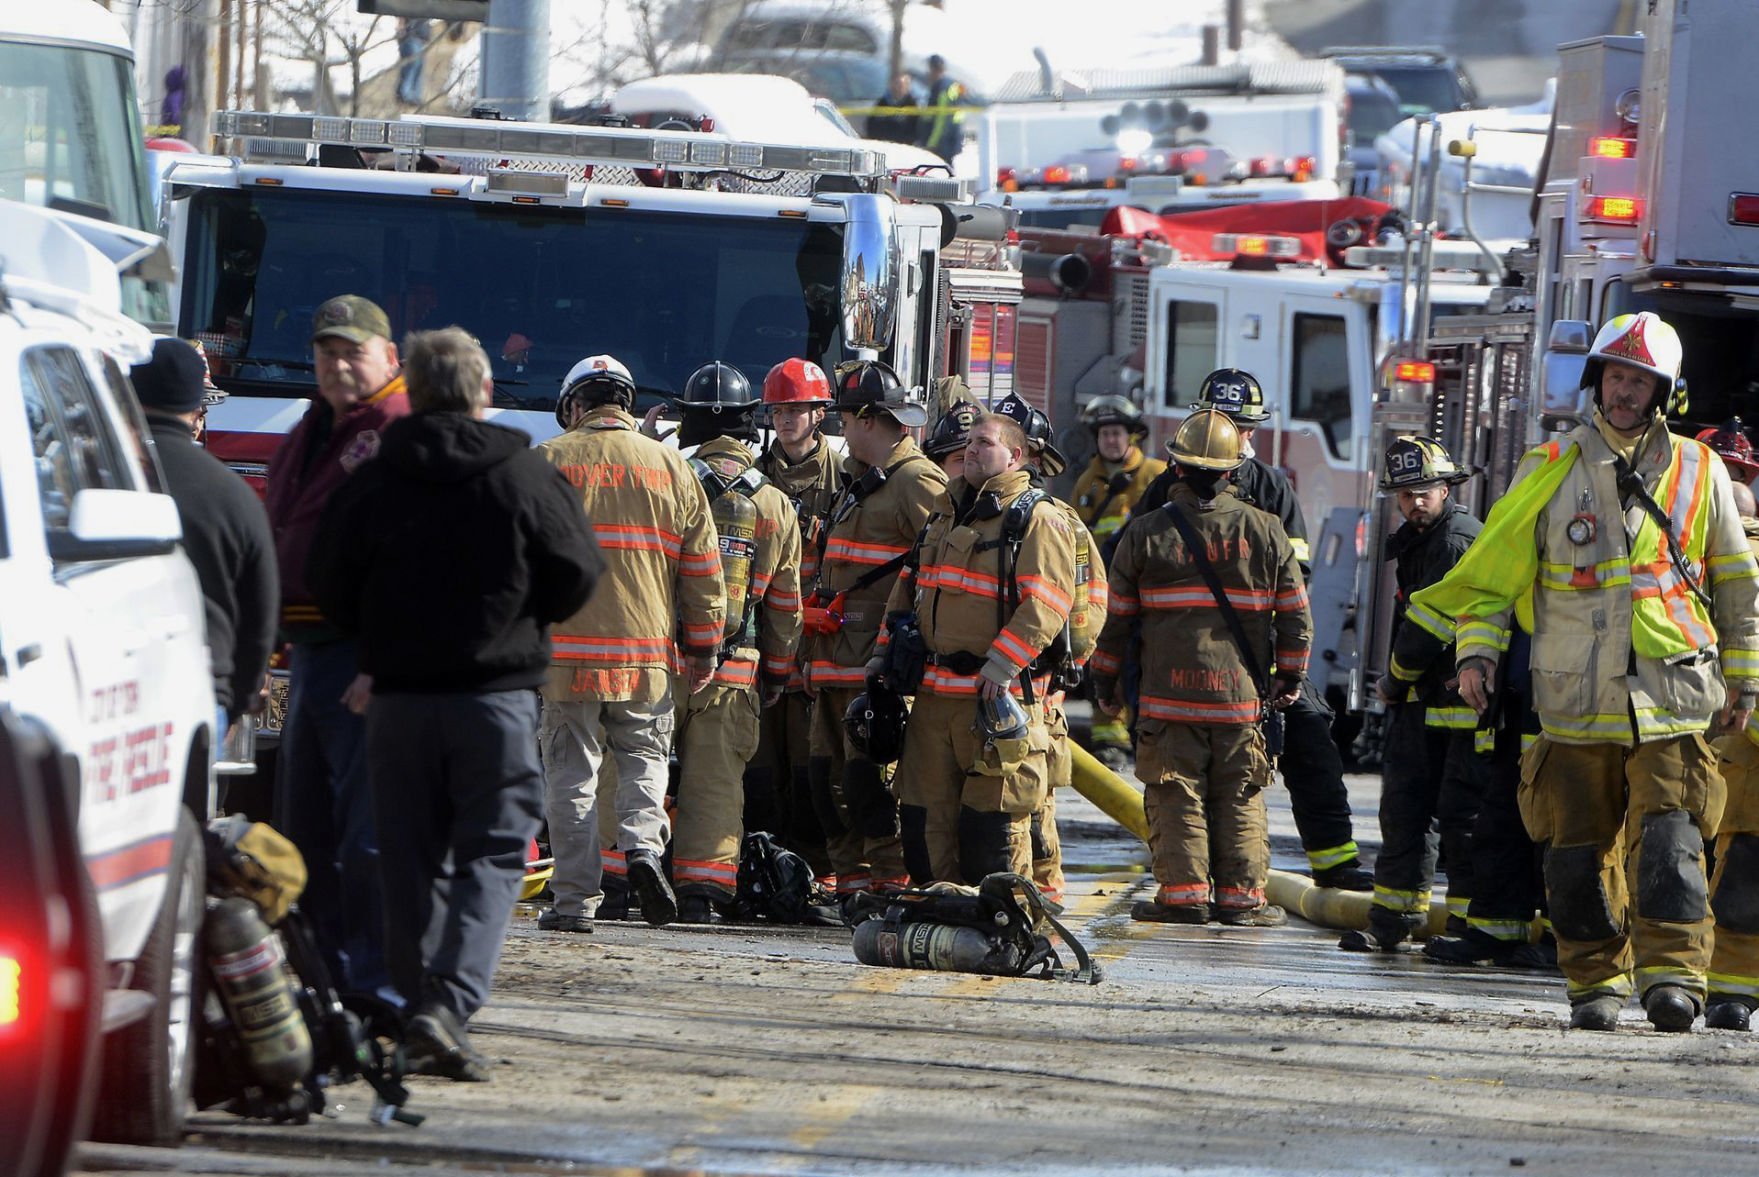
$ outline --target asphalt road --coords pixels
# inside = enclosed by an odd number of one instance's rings
[[[530,911],[516,919],[493,1001],[472,1026],[478,1046],[501,1061],[485,1086],[412,1080],[422,1128],[370,1126],[362,1086],[340,1089],[336,1116],[300,1128],[252,1125],[215,1111],[196,1116],[188,1144],[175,1152],[91,1146],[82,1153],[82,1175],[175,1171],[205,1174],[450,1173],[1199,1174],[1649,1173],[1750,1171],[1759,1085],[1751,1038],[1722,1033],[1653,1034],[1633,1006],[1619,1035],[1565,1033],[1563,985],[1556,976],[1435,965],[1416,954],[1370,958],[1338,952],[1334,932],[1298,922],[1275,930],[1134,925],[1128,904],[1151,891],[1143,848],[1085,802],[1064,803],[1062,827],[1072,871],[1068,922],[1106,969],[1100,986],[867,968],[854,961],[842,929],[601,927],[592,937],[539,933]],[[1282,790],[1272,791],[1275,864],[1300,866]],[[1351,778],[1357,813],[1374,812],[1376,778]],[[1372,818],[1358,832],[1371,846]]]

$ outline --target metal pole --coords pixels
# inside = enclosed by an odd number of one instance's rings
[[[489,19],[482,31],[482,65],[479,99],[482,104],[499,109],[505,117],[524,121],[548,121],[550,116],[549,58],[550,0],[491,0]]]

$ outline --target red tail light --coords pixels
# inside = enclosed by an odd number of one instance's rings
[[[1585,219],[1600,222],[1618,224],[1635,224],[1640,217],[1641,205],[1637,198],[1620,196],[1596,196],[1588,201],[1584,215]]]
[[[1422,361],[1400,361],[1395,368],[1395,379],[1400,382],[1419,383],[1435,383],[1435,367],[1433,363]]]
[[[0,1035],[11,1031],[21,1019],[22,1006],[21,995],[23,973],[21,963],[15,956],[0,955]]]
[[[1598,158],[1621,159],[1635,158],[1636,141],[1628,138],[1612,137],[1597,137],[1590,140],[1589,155]]]
[[[1759,194],[1745,193],[1730,194],[1728,219],[1731,224],[1742,225],[1759,225]]]

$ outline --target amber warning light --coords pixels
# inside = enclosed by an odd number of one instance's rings
[[[1400,382],[1417,383],[1433,383],[1435,379],[1435,367],[1433,363],[1424,361],[1399,361],[1395,369],[1395,379]]]
[[[1591,138],[1589,154],[1595,158],[1622,159],[1635,158],[1636,141],[1628,138],[1608,137]]]

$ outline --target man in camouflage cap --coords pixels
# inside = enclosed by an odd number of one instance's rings
[[[265,500],[274,536],[281,581],[281,638],[291,644],[289,698],[276,781],[275,824],[295,843],[306,861],[309,879],[301,904],[310,917],[321,949],[343,991],[379,994],[395,1000],[383,957],[377,847],[366,764],[364,719],[372,681],[358,672],[358,645],[323,617],[307,583],[307,563],[319,517],[333,494],[357,467],[377,456],[383,429],[410,411],[387,315],[378,305],[359,295],[341,295],[322,303],[314,314],[312,337],[317,396],[270,462]]]

